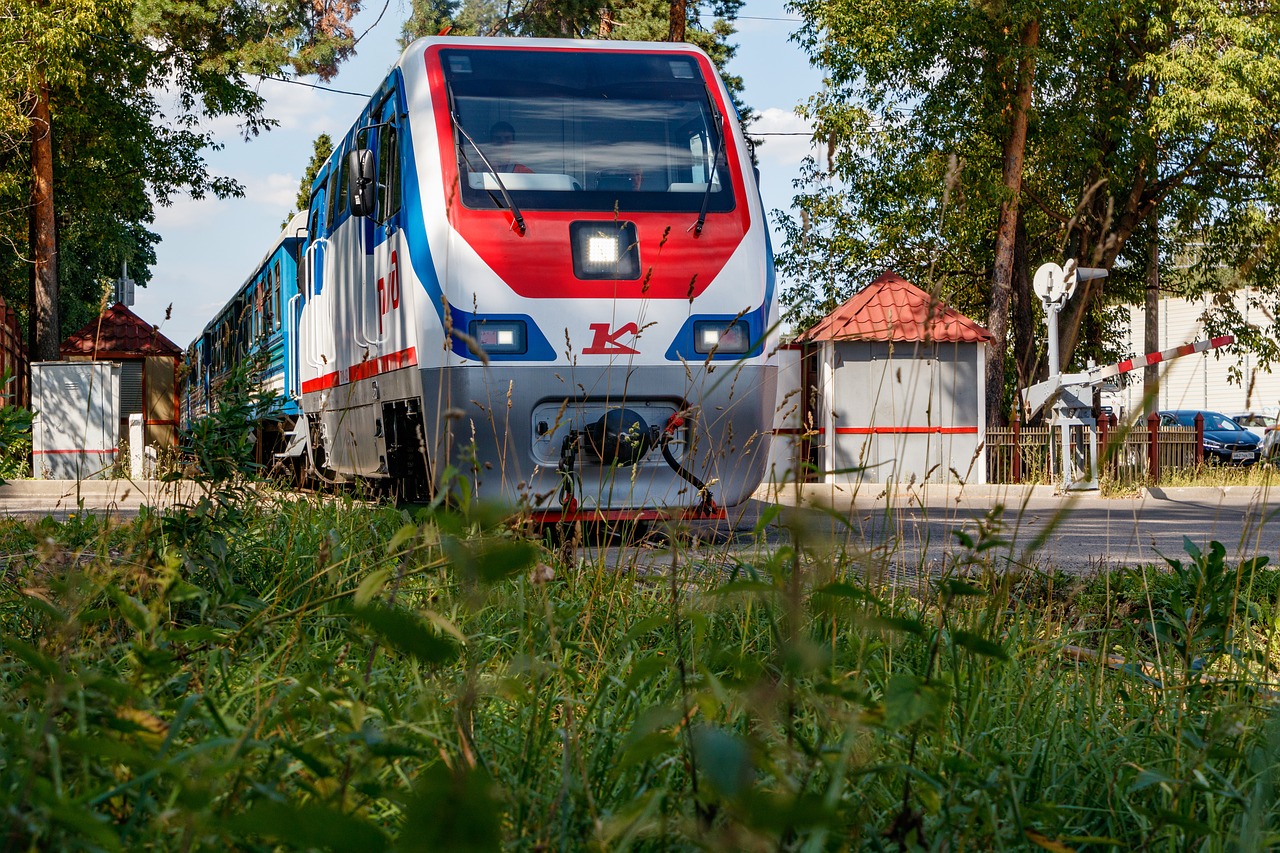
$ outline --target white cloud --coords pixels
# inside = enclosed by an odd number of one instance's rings
[[[183,229],[207,223],[217,214],[219,207],[226,203],[218,199],[210,197],[198,200],[185,196],[178,196],[167,206],[156,206],[153,229],[160,233],[175,229]]]
[[[265,116],[279,122],[278,128],[272,132],[293,131],[312,137],[326,131],[333,136],[340,135],[355,117],[364,104],[364,99],[348,96],[344,97],[297,83],[289,83],[277,80],[263,79],[258,91],[266,99]]]
[[[250,185],[246,184],[245,200],[285,212],[293,208],[300,183],[300,175],[272,173]]]
[[[762,169],[767,165],[778,170],[796,171],[803,158],[815,151],[811,137],[812,127],[808,121],[797,116],[794,112],[770,106],[759,112],[757,120],[750,127],[749,134],[762,136],[763,144],[757,147],[757,155],[760,160]]]

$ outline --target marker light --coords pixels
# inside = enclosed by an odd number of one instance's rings
[[[615,221],[597,222],[582,221],[570,223],[570,230],[574,275],[580,280],[634,280],[640,278],[640,265],[638,239],[635,224],[627,221]]]
[[[730,320],[732,321],[700,321],[694,323],[694,350],[701,354],[708,354],[714,351],[718,354],[728,354],[747,353],[750,348],[750,336],[746,322]]]
[[[472,320],[469,325],[468,332],[488,354],[524,354],[527,350],[527,335],[524,320],[492,320]]]

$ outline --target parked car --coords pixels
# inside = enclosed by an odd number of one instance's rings
[[[1248,465],[1258,462],[1261,457],[1261,441],[1258,436],[1246,429],[1231,418],[1221,413],[1198,410],[1159,411],[1162,426],[1173,426],[1194,427],[1196,414],[1204,415],[1204,434],[1203,443],[1205,460],[1209,462]]]
[[[1277,422],[1277,416],[1255,411],[1231,413],[1232,419],[1259,437],[1262,441],[1261,450],[1264,459],[1269,459],[1273,457],[1280,446],[1280,426]]]

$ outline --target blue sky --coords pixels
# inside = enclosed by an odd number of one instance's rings
[[[259,90],[267,102],[266,113],[280,123],[276,129],[245,142],[234,120],[219,120],[209,125],[225,148],[209,155],[210,170],[237,178],[245,187],[245,197],[227,200],[179,198],[167,208],[158,208],[154,229],[162,238],[149,286],[137,289],[134,311],[184,348],[228,299],[264,255],[294,203],[301,175],[312,153],[314,139],[323,131],[340,138],[363,106],[365,98],[264,79]],[[738,22],[738,52],[729,69],[744,79],[745,99],[760,117],[751,129],[757,133],[797,133],[808,129],[793,110],[819,87],[822,76],[808,65],[807,57],[788,38],[798,25],[780,0],[747,0]],[[409,0],[391,0],[380,22],[375,23],[383,4],[366,0],[366,10],[354,21],[357,35],[368,30],[351,59],[325,88],[361,93],[371,93],[401,52],[396,44]],[[806,136],[766,136],[759,153],[762,193],[766,210],[789,208],[800,161],[810,150]],[[168,305],[172,304],[172,317],[164,319]]]

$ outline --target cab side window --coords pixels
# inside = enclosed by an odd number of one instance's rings
[[[397,130],[394,124],[389,124],[381,128],[378,139],[378,163],[376,220],[380,223],[385,223],[399,210],[401,204],[399,151]]]

